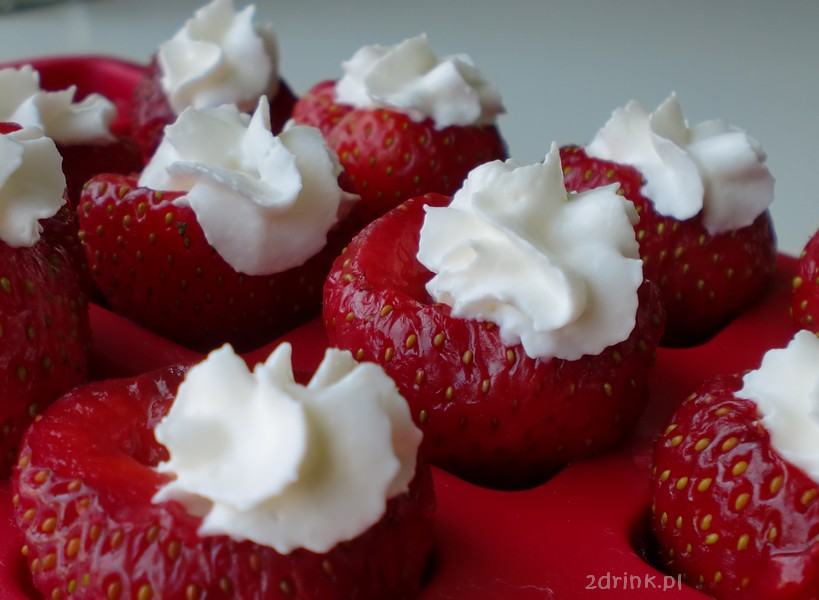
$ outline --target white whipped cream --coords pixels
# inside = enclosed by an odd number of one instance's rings
[[[754,401],[762,415],[761,423],[769,434],[772,447],[784,458],[804,471],[810,478],[819,483],[819,339],[811,332],[803,330],[796,334],[786,348],[770,350],[765,354],[758,370],[750,372],[743,377],[743,388],[736,393],[737,397]]]
[[[586,149],[590,156],[632,165],[641,171],[646,181],[642,192],[653,202],[657,213],[680,220],[692,218],[702,210],[704,227],[713,235],[748,226],[771,205],[774,197],[774,179],[765,165],[766,156],[758,142],[743,131],[718,120],[710,120],[689,128],[676,96],[672,94],[651,114],[635,101],[631,101],[623,108],[617,109]]]
[[[304,126],[290,126],[278,136],[272,135],[267,98],[262,97],[251,119],[234,105],[202,109],[187,108],[173,124],[166,127],[163,140],[139,179],[139,185],[151,189],[187,192],[174,202],[192,207],[209,243],[236,271],[251,275],[278,273],[302,264],[325,246],[328,232],[346,214],[355,198],[343,192],[337,182],[342,168],[317,129]]]
[[[301,547],[320,554],[363,533],[384,515],[388,499],[406,491],[414,476],[417,452],[422,435],[412,421],[406,401],[399,394],[393,381],[374,363],[357,363],[349,352],[330,349],[307,387],[296,383],[292,372],[290,344],[282,344],[251,373],[244,361],[228,345],[211,353],[206,360],[190,369],[167,416],[155,428],[156,439],[168,448],[170,458],[157,469],[176,476],[153,497],[155,502],[173,499],[182,502],[192,514],[203,518],[200,535],[224,535],[269,546],[284,554]]]
[[[159,46],[158,59],[162,75],[161,84],[171,107],[178,114],[188,107],[213,107],[225,104],[236,104],[244,111],[252,110],[261,95],[275,96],[279,83],[279,55],[277,38],[270,24],[260,26],[254,25],[255,5],[250,5],[237,13],[231,0],[214,0],[209,4],[200,8],[172,38]]]
[[[439,59],[430,49],[425,34],[391,46],[373,45],[363,47],[348,61],[341,64],[345,73],[336,86],[336,97],[339,102],[361,108],[385,107],[406,112],[416,121],[431,117],[439,129],[453,125],[484,125],[494,123],[498,115],[505,112],[500,93],[494,84],[482,76],[469,57],[465,55],[450,56]]]
[[[627,339],[635,325],[638,302],[637,291],[644,278],[633,226],[637,218],[633,204],[616,194],[616,185],[569,195],[564,186],[560,158],[555,145],[542,163],[521,167],[512,160],[490,162],[473,169],[447,208],[427,207],[417,257],[434,275],[426,286],[433,299],[451,306],[453,316],[497,323],[504,345],[521,344],[529,357],[576,359],[585,354],[596,355],[608,346]]]
[[[39,240],[43,228],[38,220],[54,216],[65,202],[64,193],[66,182],[62,169],[62,158],[53,140],[45,135],[41,129],[34,127],[24,127],[19,130],[0,136],[0,240],[13,247],[31,247]]]
[[[110,125],[116,115],[115,105],[102,95],[94,93],[88,95],[79,102],[74,102],[77,89],[74,85],[59,91],[46,91],[40,88],[40,74],[29,65],[18,68],[8,68],[0,70],[0,121],[13,122],[25,126],[39,127],[45,134],[59,144],[110,143],[115,139],[110,130]]]

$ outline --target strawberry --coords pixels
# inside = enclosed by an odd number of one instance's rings
[[[455,194],[470,171],[480,164],[507,157],[507,147],[497,127],[497,116],[505,111],[498,89],[478,71],[467,55],[438,58],[429,45],[424,34],[390,46],[377,44],[360,48],[350,59],[342,63],[344,75],[336,81],[323,81],[314,86],[293,108],[293,121],[318,127],[328,140],[328,146],[336,152],[345,171],[345,189],[360,196],[361,200],[352,211],[361,227],[406,200],[426,193]]]
[[[142,154],[132,139],[123,137],[109,144],[79,144],[67,145],[58,143],[57,147],[63,158],[63,171],[66,177],[67,195],[71,207],[75,210],[78,205],[83,185],[95,175],[102,173],[108,173],[129,174],[141,171],[143,165]]]
[[[86,291],[82,287],[76,265],[77,252],[73,215],[65,206],[56,215],[41,222],[43,229],[40,239],[31,246],[14,247],[0,240],[0,362],[3,366],[0,384],[0,477],[8,476],[23,431],[36,416],[62,393],[85,380],[87,373],[87,358],[90,341],[90,331]],[[0,136],[21,129],[15,124],[0,124]]]
[[[643,177],[635,167],[590,157],[579,146],[568,146],[561,149],[561,159],[564,166],[564,179],[567,189],[577,192],[618,182],[622,194],[636,205],[641,221],[635,226],[646,277],[658,283],[667,315],[666,329],[661,342],[666,346],[688,346],[700,343],[708,338],[759,298],[765,291],[775,269],[776,253],[775,237],[769,212],[765,211],[750,225],[734,231],[712,235],[704,228],[701,215],[682,221],[659,214],[654,208],[652,201],[642,194]]]
[[[176,121],[177,116],[171,107],[160,83],[161,73],[157,58],[153,57],[136,87],[132,98],[131,115],[133,136],[145,160],[149,159],[162,139],[164,127]],[[297,98],[284,80],[279,80],[278,91],[269,98],[271,111],[271,129],[276,133],[280,131],[289,118]]]
[[[432,192],[451,195],[460,187],[467,174],[476,166],[492,160],[505,158],[507,153],[505,144],[496,126],[451,126],[438,130],[431,119],[416,121],[404,113],[389,109],[353,109],[341,118],[326,136],[329,147],[337,153],[351,187],[348,191],[358,194],[362,198],[352,211],[360,224],[364,225],[409,198]]]
[[[301,548],[281,555],[272,548],[222,535],[199,537],[200,520],[175,501],[151,502],[156,492],[170,478],[153,467],[169,457],[167,449],[156,441],[153,429],[169,408],[186,368],[171,367],[132,378],[92,383],[72,391],[53,406],[27,433],[14,474],[14,510],[25,539],[23,550],[36,586],[46,597],[137,598],[284,598],[304,600],[411,598],[417,590],[430,546],[434,499],[429,468],[419,469],[408,491],[389,500],[384,517],[364,533],[321,554]]]
[[[743,386],[740,375],[726,375],[705,383],[679,407],[655,447],[652,483],[652,526],[661,549],[660,560],[669,573],[682,574],[690,585],[718,598],[756,598],[770,600],[782,598],[816,598],[819,587],[819,546],[815,543],[819,530],[819,490],[816,483],[772,448],[769,434],[761,424],[757,406],[753,401],[739,398],[734,394]]]
[[[130,119],[134,138],[146,160],[152,155],[162,138],[164,127],[175,120],[176,116],[169,104],[159,81],[161,76],[157,59],[154,57],[147,66],[144,74],[139,80],[135,88],[131,102],[131,110]]]
[[[127,173],[142,170],[141,153],[133,140],[123,133],[115,134],[112,130],[116,116],[116,104],[95,90],[85,87],[81,92],[67,75],[56,81],[49,76],[43,83],[40,73],[30,65],[22,65],[16,68],[0,69],[5,89],[10,97],[3,117],[25,126],[39,127],[54,140],[63,159],[63,171],[65,175],[69,201],[72,207],[76,207],[82,185],[95,174],[104,172]],[[107,85],[97,81],[99,89]],[[76,131],[79,125],[85,128],[80,132]],[[81,78],[83,74],[73,73]]]
[[[425,205],[444,206],[451,199],[438,193],[411,199],[372,223],[356,236],[335,263],[325,284],[323,313],[330,345],[350,350],[358,360],[380,363],[409,403],[413,417],[425,434],[422,449],[431,462],[470,480],[494,487],[516,487],[541,481],[565,463],[599,452],[620,440],[641,413],[647,400],[647,375],[654,360],[654,349],[662,330],[662,315],[654,285],[645,282],[640,288],[637,324],[628,338],[595,356],[586,355],[577,360],[528,358],[521,346],[508,347],[501,342],[499,328],[490,323],[452,317],[449,306],[432,302],[424,286],[432,275],[416,258]]]
[[[344,115],[351,111],[354,107],[336,101],[335,94],[336,80],[325,80],[313,86],[297,100],[292,109],[291,117],[295,122],[305,125],[316,127],[326,136]]]
[[[92,179],[84,189],[79,213],[81,234],[94,280],[115,311],[177,342],[196,350],[205,351],[227,341],[243,351],[262,345],[294,326],[319,314],[323,281],[333,261],[351,235],[345,224],[329,232],[327,245],[303,265],[272,275],[245,275],[235,270],[209,245],[191,207],[173,204],[182,192],[164,192],[138,187],[136,176],[101,175]]]
[[[807,329],[815,333],[819,333],[819,230],[810,239],[805,246],[797,261],[797,271],[793,281],[793,286],[791,310],[794,326],[798,329]]]

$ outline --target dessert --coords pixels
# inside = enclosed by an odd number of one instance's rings
[[[345,169],[344,188],[359,195],[362,201],[354,208],[354,216],[363,225],[407,199],[431,192],[452,195],[473,167],[492,160],[506,158],[507,150],[495,121],[504,109],[498,88],[483,76],[466,55],[438,58],[432,51],[424,35],[390,46],[373,45],[364,47],[342,65],[346,74],[337,81],[323,81],[307,92],[295,105],[292,116],[295,121],[320,128]]]
[[[775,268],[776,242],[768,208],[773,198],[774,181],[765,164],[765,156],[757,142],[746,133],[720,121],[708,121],[689,127],[674,93],[651,114],[634,101],[617,111],[586,148],[571,146],[561,149],[567,188],[580,191],[618,181],[625,196],[636,205],[641,216],[636,228],[647,279],[658,282],[667,313],[667,324],[662,344],[672,346],[694,345],[704,341],[762,295]]]
[[[117,116],[116,107],[112,101],[98,93],[90,93],[79,99],[76,85],[57,90],[47,90],[41,87],[39,72],[29,65],[0,69],[0,121],[14,122],[24,126],[40,127],[46,135],[54,140],[63,159],[62,166],[65,175],[69,201],[76,207],[82,185],[93,175],[102,172],[128,173],[140,170],[142,163],[140,153],[131,138],[113,133],[111,127]]]
[[[367,226],[336,261],[325,285],[323,315],[330,345],[349,349],[358,360],[377,362],[395,380],[425,436],[423,450],[435,464],[475,482],[496,487],[515,487],[540,482],[566,463],[610,447],[625,436],[646,405],[648,378],[664,319],[654,285],[644,280],[633,228],[634,208],[609,186],[569,197],[563,185],[559,156],[555,147],[540,165],[518,166],[513,160],[491,162],[475,168],[453,198],[434,193],[409,200]]]
[[[541,594],[548,589],[557,597],[573,597],[593,585],[603,589],[603,577],[610,573],[628,573],[645,581],[656,575],[658,585],[666,584],[652,566],[640,562],[643,521],[648,522],[643,495],[648,480],[642,446],[630,443],[623,449],[595,460],[581,461],[571,466],[558,478],[539,488],[511,494],[490,493],[437,472],[437,480],[447,495],[448,510],[439,522],[442,541],[438,549],[441,561],[422,597],[427,598],[519,598]],[[655,379],[652,401],[674,399],[681,381],[688,382],[706,371],[734,363],[748,348],[735,342],[745,338],[753,344],[766,343],[769,322],[775,319],[742,320],[745,336],[735,336],[739,329],[730,330],[731,337],[715,338],[716,343],[688,353],[660,350],[663,372]],[[621,589],[607,589],[606,595],[615,598],[639,597]],[[683,587],[676,595],[693,598],[699,594]],[[126,358],[133,350],[124,346],[119,352]],[[162,343],[147,336],[150,345],[160,347]],[[659,428],[644,425],[644,430],[653,433]],[[604,509],[600,510],[600,495],[605,497]],[[0,576],[0,596],[6,592]],[[0,545],[9,538],[0,532]],[[504,553],[516,557],[504,562]],[[0,555],[4,566],[13,564]],[[304,343],[297,331],[293,337]],[[453,573],[453,563],[461,568]],[[674,592],[678,580],[673,576]],[[583,562],[572,557],[584,556]]]
[[[25,537],[24,553],[37,588],[47,597],[75,594],[97,598],[266,598],[281,597],[305,600],[411,598],[416,594],[431,545],[434,498],[428,466],[415,462],[420,435],[392,381],[375,365],[358,365],[348,353],[331,349],[306,387],[295,382],[290,363],[290,346],[284,343],[253,371],[226,345],[192,368],[173,367],[135,377],[88,384],[62,397],[27,433],[13,480],[15,515]]]
[[[791,311],[794,327],[798,329],[806,329],[819,334],[819,230],[807,242],[797,261],[797,271],[794,277]]]
[[[345,216],[355,199],[338,186],[339,165],[316,128],[301,126],[290,127],[278,136],[272,135],[267,102],[262,98],[251,119],[231,104],[209,109],[187,109],[167,131],[162,143],[140,176],[99,175],[84,188],[79,217],[84,243],[94,280],[113,310],[169,338],[195,350],[208,351],[227,341],[243,352],[271,341],[284,331],[320,314],[321,291],[326,272],[351,235]]]
[[[6,478],[14,461],[19,440],[28,424],[62,393],[86,379],[90,334],[87,302],[74,261],[70,235],[67,243],[65,232],[75,226],[72,212],[66,208],[64,176],[60,169],[60,156],[53,141],[37,128],[0,122],[0,362],[3,366],[0,378],[0,478]]]
[[[759,368],[745,374],[725,375],[704,383],[679,407],[658,442],[654,453],[652,526],[660,546],[660,561],[673,574],[681,573],[691,585],[718,598],[815,598],[819,577],[819,548],[815,543],[819,528],[819,472],[816,465],[817,422],[815,409],[819,377],[819,339],[809,331],[798,331],[786,348],[767,351]]]
[[[246,112],[253,112],[261,96],[267,96],[271,107],[271,121],[273,132],[279,132],[289,117],[296,98],[279,73],[279,52],[277,39],[271,24],[259,25],[254,22],[255,6],[249,5],[237,12],[231,0],[213,0],[194,14],[174,36],[160,45],[134,92],[131,118],[135,138],[146,159],[150,158],[162,138],[163,128],[174,121],[187,107],[204,108],[217,107],[224,104],[235,104]]]

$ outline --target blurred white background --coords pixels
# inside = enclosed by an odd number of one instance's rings
[[[586,143],[614,110],[634,98],[651,110],[675,90],[690,123],[718,117],[750,132],[767,152],[769,166],[777,180],[777,198],[772,208],[781,251],[796,255],[819,223],[819,3],[815,0],[543,0],[508,0],[499,3],[480,0],[258,0],[258,21],[273,21],[280,40],[283,75],[298,94],[319,80],[338,77],[341,63],[363,45],[373,43],[392,44],[425,31],[438,55],[465,53],[501,88],[508,112],[499,122],[513,157],[523,164],[541,160],[552,143]],[[145,62],[160,42],[171,36],[204,0],[69,0],[62,4],[0,15],[0,61],[53,54],[107,54]],[[247,5],[246,0],[235,0],[238,7]]]

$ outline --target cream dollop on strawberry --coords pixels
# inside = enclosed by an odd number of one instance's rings
[[[454,125],[466,126],[492,124],[505,109],[498,88],[482,75],[467,55],[461,54],[438,59],[429,46],[426,35],[421,35],[391,46],[373,45],[363,47],[349,60],[342,64],[345,74],[337,83],[336,98],[339,102],[361,108],[390,108],[405,112],[416,120],[432,118],[439,129]]]
[[[408,490],[414,475],[421,432],[414,426],[406,403],[396,389],[395,383],[375,363],[358,364],[349,352],[330,349],[307,387],[296,383],[291,365],[291,346],[282,344],[251,373],[242,358],[225,345],[189,371],[168,414],[155,429],[156,438],[169,449],[170,459],[157,467],[176,476],[156,494],[154,502],[172,499],[182,502],[192,514],[203,516],[200,535],[228,535],[235,539],[248,539],[286,554],[299,547],[323,554],[341,542],[355,538],[381,519],[389,499]]]
[[[0,240],[13,247],[33,246],[39,239],[43,228],[39,221],[54,216],[65,202],[64,194],[66,181],[61,168],[62,159],[53,140],[45,136],[42,130],[36,127],[25,127],[0,136]]]
[[[599,354],[603,349],[628,338],[634,326],[638,302],[637,290],[643,281],[642,265],[633,228],[638,216],[632,204],[617,194],[615,185],[576,194],[566,193],[558,151],[555,145],[542,163],[520,167],[514,160],[489,162],[474,169],[446,208],[428,208],[419,242],[418,260],[435,274],[426,286],[434,300],[450,305],[454,316],[496,323],[505,345],[521,344],[529,357],[555,357],[574,361],[585,354]]]
[[[178,114],[188,107],[212,107],[224,104],[237,104],[242,110],[251,111],[262,93],[275,96],[278,79],[278,42],[271,25],[259,26],[254,24],[255,6],[251,4],[237,13],[232,0],[214,0],[199,10],[174,36],[159,47],[158,58],[162,72],[161,83],[170,105]]]
[[[342,191],[337,182],[341,169],[334,153],[328,149],[319,131],[311,127],[293,126],[275,137],[271,131],[267,99],[262,97],[251,119],[235,106],[185,110],[174,123],[166,128],[164,139],[139,179],[139,185],[158,190],[187,192],[174,203],[191,207],[209,242],[236,271],[250,275],[274,274],[301,265],[325,247],[328,233],[347,213],[355,197]]]
[[[819,339],[809,330],[798,331],[786,348],[769,350],[765,355],[759,368],[746,374],[743,379],[743,387],[736,393],[737,397],[754,401],[762,417],[760,422],[770,434],[771,444],[784,458],[804,470],[814,481],[819,482]]]
[[[710,120],[690,127],[685,119],[676,94],[671,94],[654,112],[649,113],[635,100],[616,110],[586,149],[589,156],[632,165],[641,171],[645,180],[642,192],[653,201],[657,213],[684,221],[702,212],[704,226],[711,235],[738,229],[749,225],[770,206],[774,197],[774,179],[765,164],[766,156],[758,142],[745,132],[720,120]]]
[[[60,91],[47,91],[41,88],[39,71],[28,65],[17,68],[0,69],[0,121],[15,122],[25,126],[41,127],[45,134],[59,144],[112,143],[115,139],[110,130],[110,126],[116,115],[116,107],[108,98],[96,93],[87,94],[81,101],[74,101],[78,89],[74,84]]]

